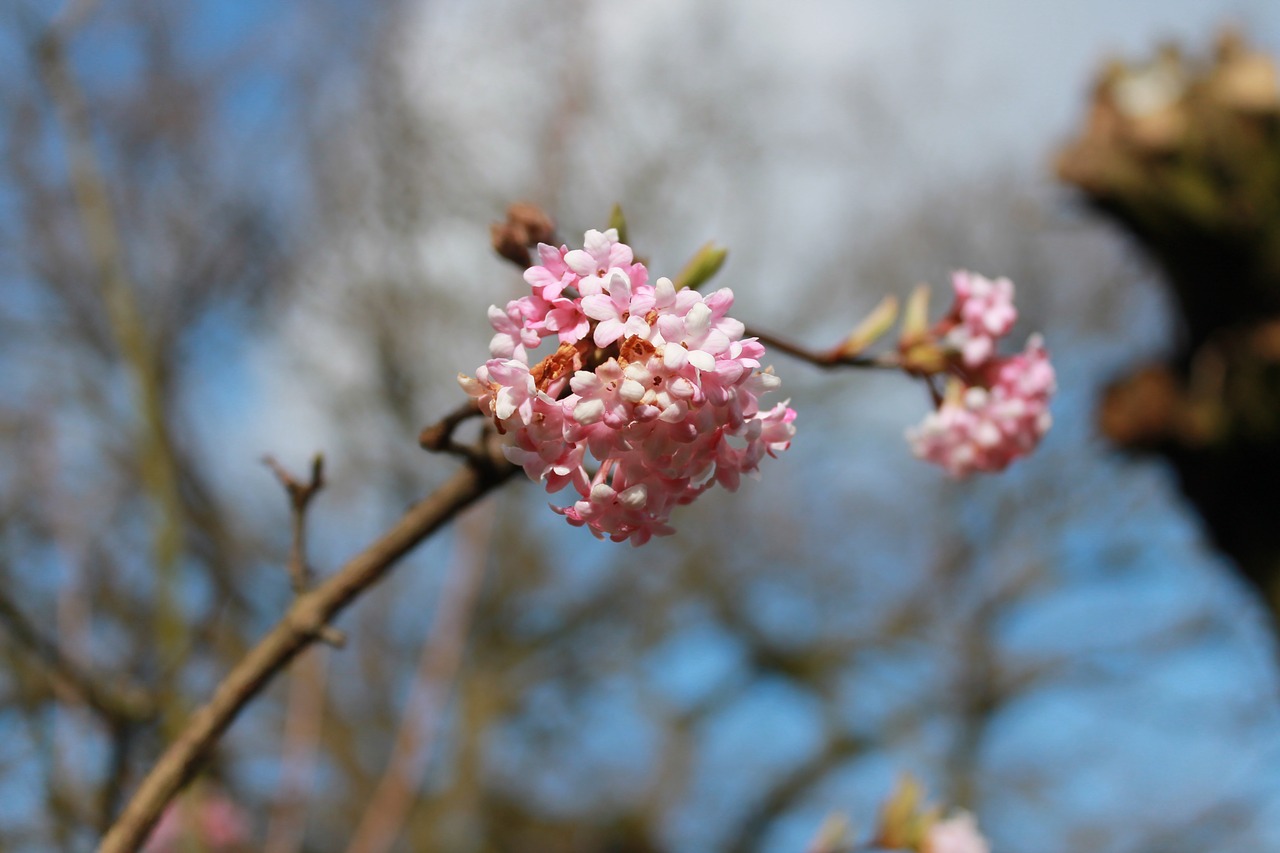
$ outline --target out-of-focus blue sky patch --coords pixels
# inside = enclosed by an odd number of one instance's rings
[[[1232,729],[1213,728],[1203,709],[1183,707],[1180,715],[1166,705],[1159,686],[1160,661],[1154,661],[1147,669],[1112,687],[1084,691],[1055,687],[1022,696],[1000,712],[990,728],[984,762],[1012,790],[1026,791],[1028,798],[1010,797],[998,810],[1002,817],[1016,821],[1017,812],[1034,811],[1034,822],[1052,833],[1058,816],[1072,816],[1072,823],[1114,827],[1121,807],[1127,819],[1154,828],[1174,815],[1192,816],[1200,809],[1238,794],[1250,781],[1253,751],[1259,747],[1256,737],[1239,738]],[[1241,679],[1238,670],[1219,666],[1227,681]],[[1056,838],[1049,849],[1068,849],[1069,837]],[[1140,800],[1130,796],[1135,786],[1146,792]],[[1211,690],[1220,685],[1201,679],[1203,685]],[[1205,785],[1206,778],[1220,780],[1216,785]]]
[[[873,737],[886,732],[890,723],[921,719],[936,711],[931,702],[933,696],[945,682],[946,673],[935,651],[924,642],[907,642],[858,655],[838,683],[840,717],[847,730],[860,736]]]
[[[806,760],[821,743],[822,715],[820,702],[811,694],[780,678],[766,678],[751,684],[733,704],[698,727],[696,742],[699,756],[687,806],[677,809],[671,820],[671,832],[681,839],[678,849],[705,850],[731,825],[745,815],[769,778]]]
[[[813,599],[791,584],[785,574],[772,574],[748,580],[742,592],[745,615],[758,631],[773,644],[782,648],[803,648],[822,635],[825,626],[821,624],[818,607]]]
[[[634,687],[619,679],[601,683],[577,701],[569,703],[562,692],[542,686],[525,695],[524,713],[497,732],[487,753],[488,771],[512,788],[530,797],[538,807],[553,815],[579,815],[599,810],[610,811],[612,804],[631,800],[649,784],[654,758],[658,753],[660,734],[638,708]],[[531,725],[543,733],[543,737],[530,737],[531,731],[520,728]]]
[[[198,0],[190,5],[193,15],[192,26],[183,29],[177,41],[187,61],[199,66],[222,58],[237,44],[253,43],[257,35],[277,24],[285,7],[253,0]]]
[[[674,632],[644,659],[643,668],[655,689],[677,712],[692,709],[733,680],[746,676],[746,658],[741,642],[733,634],[717,624],[705,613],[693,615],[691,624]]]
[[[28,781],[23,781],[23,773],[6,773],[7,783],[0,787],[0,819],[7,825],[19,825],[39,813],[44,806],[44,790],[42,785],[35,783],[41,766],[35,759],[35,753],[39,746],[29,735],[35,734],[29,726],[31,720],[18,714],[0,713],[0,731],[6,732],[6,737],[0,737],[0,763],[7,767],[30,766]]]
[[[138,28],[124,24],[106,15],[90,18],[91,25],[73,33],[67,45],[68,53],[80,83],[90,94],[99,95],[127,91],[136,87],[144,70],[141,39],[143,34]]]
[[[1242,646],[1259,644],[1263,637],[1242,638],[1234,633],[1217,635],[1212,641],[1203,641],[1161,654],[1159,665],[1151,666],[1144,687],[1161,698],[1160,709],[1169,715],[1174,724],[1190,714],[1225,732],[1238,732],[1238,726],[1265,724],[1273,726],[1280,721],[1280,710],[1277,706],[1277,679],[1274,668],[1241,666]],[[1255,747],[1260,751],[1267,743],[1280,744],[1280,730],[1258,733]]]
[[[1202,601],[1188,597],[1186,588],[1154,571],[1143,572],[1128,571],[1090,583],[1056,589],[1050,594],[1024,601],[1007,611],[1002,621],[1001,644],[1022,656],[1068,657],[1119,650],[1149,642],[1168,642],[1168,632],[1206,616]]]

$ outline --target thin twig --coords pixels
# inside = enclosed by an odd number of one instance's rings
[[[281,777],[279,792],[269,823],[264,850],[268,853],[291,853],[301,846],[304,829],[304,805],[322,726],[328,658],[318,650],[310,655],[304,655],[291,673],[281,753]],[[307,557],[306,536],[307,508],[325,484],[323,455],[318,453],[313,458],[308,482],[301,482],[270,455],[262,459],[284,487],[290,502],[292,538],[288,566],[295,596],[304,594],[310,588],[312,573]],[[321,628],[321,639],[337,648],[344,644],[346,638],[330,625]]]
[[[482,412],[472,401],[459,407],[434,424],[427,426],[421,431],[418,439],[420,446],[429,451],[454,455],[472,462],[477,451],[476,447],[459,443],[453,440],[453,436],[458,426],[467,420],[481,416]]]
[[[324,626],[385,575],[400,558],[471,504],[509,479],[519,469],[506,461],[490,434],[485,435],[487,458],[467,465],[428,497],[411,507],[389,530],[312,591],[299,597],[273,629],[233,668],[216,689],[211,700],[195,712],[140,785],[120,817],[98,847],[99,853],[131,853],[139,848],[165,808],[205,763],[219,738],[253,698],[281,673],[300,652],[318,640]]]
[[[324,456],[318,453],[313,457],[309,481],[303,482],[296,479],[279,463],[271,456],[264,457],[263,463],[269,467],[284,487],[290,500],[292,534],[289,564],[289,570],[294,592],[300,594],[310,587],[311,573],[306,554],[306,512],[311,501],[324,486]]]
[[[291,674],[281,758],[280,796],[273,810],[264,850],[282,853],[299,849],[304,829],[303,806],[322,724],[328,658],[318,651],[301,660]],[[307,510],[312,500],[325,486],[324,455],[317,453],[313,458],[308,482],[301,482],[270,455],[263,459],[283,486],[290,501],[292,534],[288,568],[295,595],[302,595],[310,588],[312,573],[307,554],[306,529]],[[336,648],[345,644],[345,637],[330,625],[321,627],[320,639]]]
[[[401,833],[429,765],[433,744],[441,723],[450,689],[461,662],[484,573],[486,548],[493,519],[491,513],[458,525],[458,544],[430,633],[422,648],[416,674],[416,684],[404,710],[386,771],[376,787],[347,849],[348,853],[384,853],[393,846]]]
[[[329,651],[321,646],[303,655],[291,672],[281,752],[281,767],[277,798],[273,806],[263,847],[264,853],[295,853],[301,848],[305,833],[306,808],[316,762],[317,748],[323,729],[329,656]]]
[[[839,348],[823,352],[808,349],[779,337],[753,328],[748,328],[744,335],[756,338],[768,348],[779,351],[823,369],[850,368],[898,370],[903,369],[896,355],[892,353],[874,357],[857,355],[853,356],[842,355]]]
[[[284,487],[290,500],[291,512],[291,546],[288,564],[294,595],[302,595],[310,586],[312,575],[306,554],[306,514],[310,502],[325,485],[323,455],[318,453],[313,457],[309,481],[303,482],[296,479],[271,456],[264,457],[263,461],[273,472]],[[320,639],[336,648],[341,648],[345,643],[345,635],[327,624],[321,628]]]

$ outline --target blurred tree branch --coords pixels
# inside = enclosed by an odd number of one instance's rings
[[[80,211],[82,228],[98,273],[102,299],[113,338],[135,382],[141,420],[138,438],[142,478],[156,514],[153,538],[153,557],[159,592],[155,611],[158,642],[164,667],[176,665],[187,629],[175,601],[177,563],[183,547],[185,520],[179,488],[179,473],[167,416],[160,360],[138,304],[138,290],[127,271],[122,241],[93,141],[93,132],[87,105],[66,58],[68,31],[91,13],[92,2],[69,5],[60,20],[36,44],[37,61],[62,124],[71,170],[71,182]]]
[[[430,632],[422,647],[412,690],[403,712],[384,773],[379,781],[347,848],[348,853],[385,853],[397,840],[422,783],[462,659],[487,560],[492,516],[461,523],[456,548]]]
[[[282,619],[225,677],[208,703],[195,712],[183,730],[155,764],[99,847],[100,853],[124,853],[140,846],[168,803],[193,778],[224,731],[248,703],[305,648],[320,639],[332,619],[390,570],[401,557],[472,503],[512,477],[519,469],[505,461],[494,435],[486,431],[470,463],[429,496],[411,508],[394,526],[312,591],[299,596]],[[481,461],[481,447],[489,456]]]
[[[17,642],[23,646],[40,665],[33,670],[42,676],[55,694],[89,707],[109,725],[146,722],[152,719],[156,712],[155,702],[148,692],[134,685],[120,684],[118,676],[110,683],[96,675],[84,670],[63,656],[54,642],[42,636],[17,605],[5,593],[0,593],[0,621]]]

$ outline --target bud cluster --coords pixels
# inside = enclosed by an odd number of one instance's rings
[[[875,838],[875,845],[880,848],[910,851],[914,853],[990,853],[990,846],[979,830],[976,819],[969,812],[959,811],[944,818],[941,808],[927,806],[921,784],[909,775],[900,780],[895,791],[883,805]]]
[[[939,341],[949,381],[938,407],[906,434],[916,456],[940,465],[955,476],[1004,470],[1014,459],[1031,453],[1053,423],[1048,404],[1056,388],[1055,374],[1040,336],[1033,334],[1022,353],[1005,358],[996,355],[996,343],[1011,330],[1018,316],[1013,303],[1014,286],[1007,278],[992,280],[961,270],[953,274],[954,306],[929,337]]]
[[[492,357],[471,376],[459,375],[459,383],[510,440],[505,455],[553,493],[572,485],[580,499],[556,510],[575,526],[587,526],[595,536],[640,545],[653,536],[673,533],[667,519],[676,506],[689,503],[716,483],[735,491],[743,474],[754,475],[763,458],[787,449],[793,436],[795,412],[784,401],[762,411],[759,398],[781,384],[770,369],[760,369],[765,347],[754,338],[743,339],[744,324],[728,316],[734,297],[728,287],[703,296],[664,277],[649,285],[648,272],[614,230],[586,232],[583,249],[538,245],[539,263],[524,272],[532,293],[488,311],[495,334],[489,346]],[[556,350],[531,366],[529,351],[551,336],[559,343]]]

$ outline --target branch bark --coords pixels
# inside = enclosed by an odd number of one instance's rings
[[[99,853],[126,853],[139,849],[166,806],[195,775],[208,758],[214,745],[239,714],[304,649],[318,641],[330,621],[389,571],[401,557],[475,501],[505,482],[519,469],[504,460],[492,435],[485,444],[490,452],[487,460],[474,459],[431,495],[410,508],[395,525],[317,588],[297,598],[283,618],[228,674],[207,704],[196,711],[144,780],[98,848]]]

